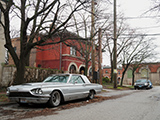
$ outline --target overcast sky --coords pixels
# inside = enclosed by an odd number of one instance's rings
[[[160,18],[152,16],[156,16],[155,12],[150,12],[146,14],[145,12],[149,10],[153,5],[152,0],[117,0],[117,13],[120,12],[124,13],[125,18],[126,17],[130,17],[133,19],[127,19],[127,23],[133,28],[137,28],[137,30],[143,32],[141,33],[152,34],[160,34]],[[150,36],[156,38],[155,43],[155,44],[159,46],[159,48],[156,49],[156,51],[160,51],[160,39],[160,35],[158,36]],[[107,61],[106,59],[107,55],[104,55],[103,61],[103,65],[110,65],[109,60]],[[156,60],[160,62],[160,60],[158,59]],[[143,18],[146,17],[147,15],[147,18]]]

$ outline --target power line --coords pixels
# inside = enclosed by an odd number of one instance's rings
[[[160,26],[149,26],[151,27],[147,27],[135,28],[138,29],[151,29],[156,28],[160,28]]]
[[[131,34],[133,35],[129,34],[121,34],[121,36],[160,36],[160,33],[155,33],[151,34]]]
[[[120,36],[160,36],[160,33],[155,33],[151,34],[147,33],[149,34],[120,34]],[[113,34],[108,34],[109,36],[113,36]]]
[[[156,19],[154,18],[159,18],[160,16],[139,16],[137,17],[120,17],[117,19],[154,19],[152,18]]]
[[[156,37],[160,36],[160,33],[156,33],[158,34],[131,34],[133,35],[127,34],[122,34],[118,37],[121,38],[135,38],[139,36],[140,38],[140,36],[143,37]]]

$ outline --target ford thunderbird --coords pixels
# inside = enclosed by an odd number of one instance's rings
[[[61,102],[65,101],[68,101],[77,99],[86,98],[93,99],[95,94],[98,93],[100,93],[102,89],[102,85],[96,84],[91,83],[86,76],[77,74],[53,74],[45,79],[43,82],[33,83],[27,83],[19,85],[11,86],[7,88],[7,95],[10,100],[10,101],[14,101],[20,104],[33,103],[48,103],[51,107],[58,106]]]

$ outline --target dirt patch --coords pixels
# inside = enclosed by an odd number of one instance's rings
[[[7,96],[6,97],[6,93],[2,92],[1,94],[0,92],[0,102],[9,102],[9,100]]]

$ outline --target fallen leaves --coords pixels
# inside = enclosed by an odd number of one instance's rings
[[[86,99],[76,100],[68,102],[66,102],[62,104],[58,107],[52,108],[46,107],[46,105],[42,107],[38,105],[37,104],[38,108],[37,106],[36,110],[34,104],[32,108],[32,105],[25,106],[24,109],[22,108],[24,107],[21,107],[23,110],[19,110],[15,111],[11,110],[3,110],[3,109],[1,106],[0,109],[1,115],[4,116],[9,117],[14,114],[14,117],[7,119],[10,120],[15,120],[15,118],[18,119],[30,118],[38,116],[44,116],[49,115],[58,114],[57,111],[68,109],[72,109],[71,108],[84,106],[88,104],[99,102],[101,102],[105,100],[114,99],[125,96],[126,95],[120,95],[116,96],[108,97],[99,96],[95,96],[94,99],[88,99],[90,100]]]

